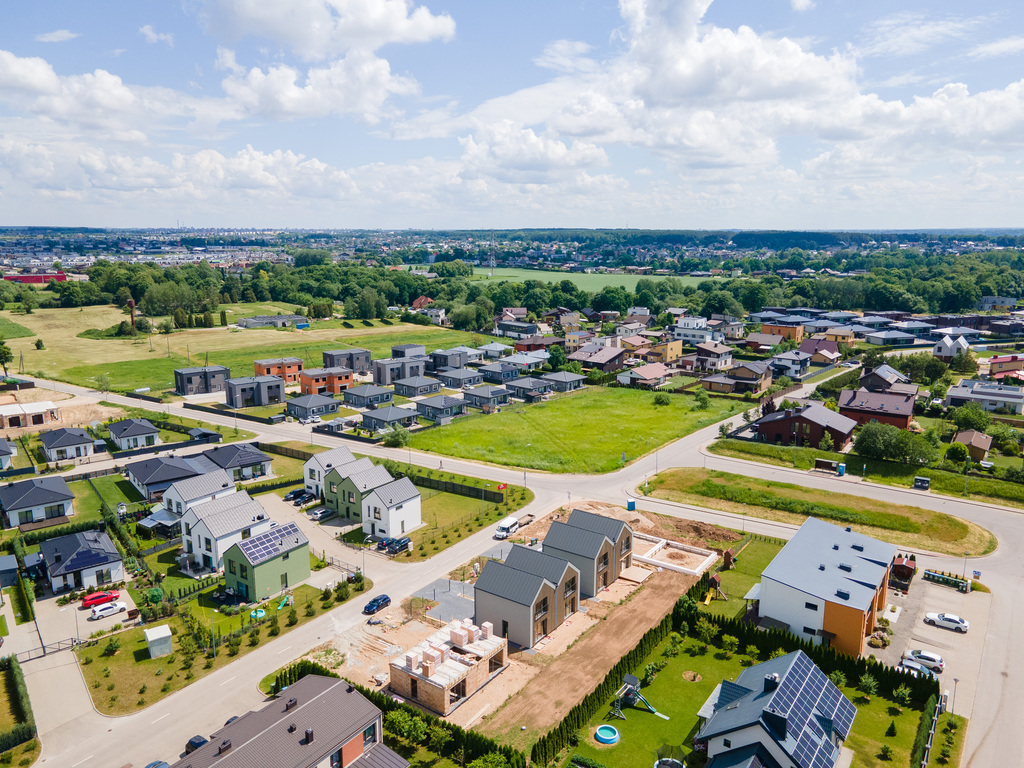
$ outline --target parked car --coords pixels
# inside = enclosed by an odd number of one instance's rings
[[[966,633],[969,629],[969,622],[966,620],[956,615],[948,613],[927,613],[924,622],[933,626],[939,626],[944,628],[951,629],[959,633]]]
[[[372,615],[389,606],[391,602],[389,597],[386,595],[380,595],[370,600],[364,608],[363,613],[368,615]]]
[[[310,422],[313,423],[320,423],[322,418],[318,415],[315,414],[310,417]]]
[[[304,494],[309,493],[305,489],[300,487],[301,488],[294,489],[290,491],[283,496],[283,500],[288,501],[292,501]]]
[[[187,741],[185,749],[185,754],[190,754],[208,743],[208,739],[200,735],[195,735]]]
[[[92,612],[89,620],[95,620],[114,615],[118,613],[127,611],[127,604],[124,602],[110,602],[92,608]]]
[[[934,673],[929,669],[921,664],[912,660],[904,659],[897,667],[897,669],[903,670],[915,677],[934,677]]]
[[[385,551],[394,539],[391,538],[383,538],[377,542],[376,547],[377,551]]]
[[[937,653],[921,650],[908,650],[903,655],[903,660],[910,660],[922,665],[935,672],[940,672],[944,670],[944,662],[941,656]]]
[[[110,590],[108,591],[102,591],[94,592],[85,596],[82,602],[82,608],[89,608],[118,600],[120,596],[119,590]]]
[[[400,538],[392,539],[386,548],[386,552],[391,555],[395,555],[412,548],[412,541],[410,537],[402,537]]]
[[[334,511],[323,506],[319,506],[310,511],[309,515],[310,521],[318,522],[331,517],[334,513]]]
[[[315,500],[316,496],[308,491],[304,491],[300,496],[296,497],[293,503],[296,506],[302,506],[311,502]]]
[[[232,716],[232,717],[228,719],[225,723],[225,727],[231,724],[239,719],[239,716]]]
[[[303,425],[307,425],[312,423],[313,420],[312,417],[303,417],[299,419],[299,423]]]
[[[144,767],[147,768],[170,768],[170,765],[165,761],[155,761]]]

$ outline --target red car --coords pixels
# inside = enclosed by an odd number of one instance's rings
[[[100,591],[89,594],[83,599],[83,608],[91,608],[95,606],[111,602],[119,599],[120,595],[119,591],[115,590],[109,591]]]

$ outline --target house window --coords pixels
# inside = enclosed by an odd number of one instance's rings
[[[545,596],[535,607],[535,620],[539,619],[546,615],[548,611],[548,600]]]
[[[98,570],[95,573],[97,581],[97,584],[104,584],[112,582],[112,573],[110,568]]]
[[[247,580],[248,576],[248,568],[247,564],[243,563],[240,566],[240,576],[243,580]]]
[[[600,562],[598,570],[602,570],[608,568],[609,557],[607,552],[602,555]]]
[[[242,530],[241,536],[242,540],[245,540],[251,537],[251,528],[247,528]]]
[[[204,536],[204,547],[207,552],[212,552],[212,542],[210,538]]]
[[[231,560],[228,560],[228,571],[230,575],[235,575],[237,571],[235,562]]]
[[[380,508],[375,507],[373,511],[373,516],[375,520],[381,520],[381,512]]]
[[[818,605],[810,602],[805,602],[805,608],[809,610],[818,611],[819,607]]]
[[[32,510],[24,510],[19,513],[19,524],[24,524],[33,522],[33,514]]]
[[[364,749],[377,741],[376,730],[376,723],[373,723],[363,731],[363,743]]]
[[[731,748],[731,740],[727,739],[723,739],[723,747],[726,748]]]
[[[310,468],[309,471],[308,475],[309,479],[316,479],[316,475],[315,468]]]
[[[341,748],[331,755],[330,760],[330,768],[342,768],[342,755]]]
[[[182,505],[180,501],[175,503],[175,507],[177,515],[180,516],[182,515]]]
[[[805,626],[804,628],[803,626],[803,631],[805,634],[812,635],[812,636],[817,634],[817,631],[813,628]]]
[[[572,577],[565,585],[564,597],[568,598],[574,594],[576,590],[576,577]]]
[[[63,505],[57,504],[59,505],[49,505],[44,508],[45,518],[50,519],[64,515],[65,510]]]
[[[622,551],[625,552],[630,551],[631,547],[631,540],[628,536],[623,540]]]
[[[290,556],[290,552],[285,552],[282,557],[282,560],[288,560]]]
[[[329,485],[330,491],[332,494],[337,492],[337,484],[335,483],[330,483]]]
[[[191,534],[191,525],[187,523],[184,525],[185,529],[185,536],[190,536]]]

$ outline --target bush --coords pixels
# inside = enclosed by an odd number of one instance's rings
[[[895,738],[897,735],[897,731],[895,721],[891,720],[890,726],[886,729],[885,736],[888,738]]]
[[[657,393],[653,399],[653,404],[656,406],[666,406],[670,405],[671,400],[669,395],[665,393]]]
[[[292,608],[289,612],[287,622],[287,626],[291,627],[298,623],[298,615],[296,609]]]

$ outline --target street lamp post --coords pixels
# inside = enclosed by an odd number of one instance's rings
[[[949,709],[950,712],[953,713],[953,707],[955,703],[955,699],[956,695],[957,685],[959,681],[958,678],[954,678],[954,686],[953,701],[950,706]]]
[[[963,577],[965,581],[966,579],[967,561],[968,554],[970,553],[966,552],[964,554],[964,568]]]
[[[366,547],[367,543],[371,540],[372,536],[366,536],[363,541],[362,560],[363,558],[362,569],[362,573],[365,580],[365,557]]]

